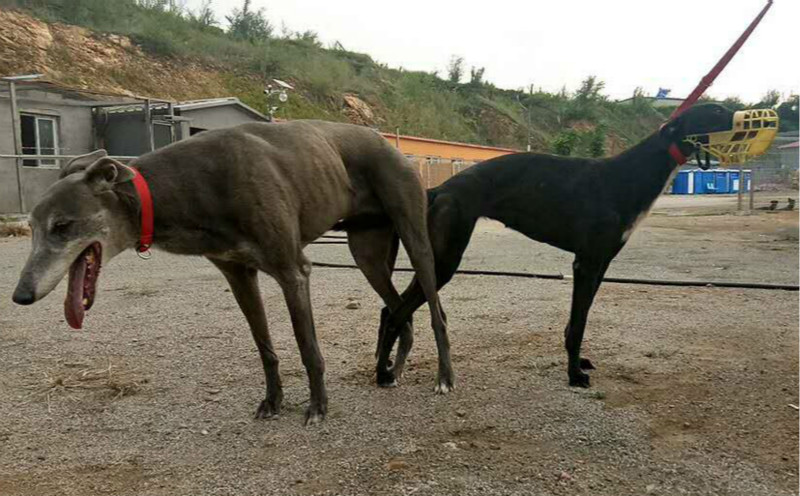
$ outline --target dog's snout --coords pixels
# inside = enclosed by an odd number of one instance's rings
[[[17,287],[12,297],[13,302],[20,305],[29,305],[35,302],[35,297],[34,292],[30,290],[25,288]]]

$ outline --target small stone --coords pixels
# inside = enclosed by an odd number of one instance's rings
[[[399,459],[391,459],[386,465],[386,469],[393,471],[403,470],[408,468],[409,464],[403,460]]]
[[[207,435],[209,434],[208,430],[204,429],[200,431],[202,435]]]
[[[361,306],[361,304],[357,301],[351,301],[346,305],[346,309],[351,309],[351,310],[355,309],[359,309]]]
[[[689,428],[691,427],[691,423],[689,422],[684,422],[683,425],[684,428]]]
[[[646,493],[650,494],[651,493],[655,491],[657,487],[655,484],[650,484],[646,486]]]
[[[454,442],[446,442],[442,445],[446,448],[453,450],[457,450],[457,444]]]
[[[464,417],[466,415],[466,411],[460,409],[456,411],[456,415],[459,417]]]
[[[562,471],[559,475],[559,480],[562,481],[571,481],[573,478],[570,474],[564,471]]]

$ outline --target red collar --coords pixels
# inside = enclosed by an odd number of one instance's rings
[[[141,209],[141,229],[140,238],[136,248],[137,252],[142,253],[147,252],[152,244],[153,240],[154,223],[153,206],[150,190],[145,179],[135,167],[131,167],[134,173],[133,183],[139,197]]]
[[[681,151],[677,144],[673,143],[668,147],[668,152],[677,163],[678,165],[682,165],[687,162],[687,158]]]

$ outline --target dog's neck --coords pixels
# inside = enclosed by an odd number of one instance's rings
[[[146,181],[152,198],[153,220],[153,246],[172,253],[191,255],[203,255],[209,247],[216,248],[218,233],[215,228],[213,201],[210,206],[198,201],[193,188],[180,182],[173,169],[167,169],[162,162],[152,162],[156,157],[149,155],[138,160],[133,164]],[[142,232],[141,205],[138,193],[130,181],[118,192],[121,200],[132,199],[125,204],[127,218],[132,228],[129,237],[128,247],[134,249],[138,247]]]
[[[663,191],[670,180],[678,169],[679,165],[670,153],[669,148],[673,143],[665,139],[656,132],[635,146],[608,160],[608,167],[613,170],[620,188],[619,201],[624,202],[633,210],[642,211],[647,210]]]

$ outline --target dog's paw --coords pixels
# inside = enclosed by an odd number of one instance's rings
[[[578,372],[570,374],[569,381],[569,385],[572,387],[590,388],[590,378],[588,374],[578,371]]]
[[[579,365],[582,370],[595,370],[596,368],[589,359],[585,358],[580,358],[580,365]]]
[[[280,414],[280,402],[272,401],[265,399],[260,404],[255,415],[255,419],[264,419],[273,420],[279,418]]]
[[[445,395],[454,390],[454,386],[449,384],[440,382],[441,383],[437,383],[434,389],[435,394],[440,395]]]
[[[443,395],[447,394],[455,389],[453,380],[451,376],[445,377],[440,375],[437,379],[437,382],[434,388],[435,394],[439,395]]]
[[[390,366],[389,369],[396,379],[401,379],[403,378],[404,368],[404,364],[399,362],[394,365],[395,366]]]
[[[396,387],[397,383],[395,375],[393,370],[387,370],[383,371],[379,371],[377,374],[377,386],[384,388],[389,388]]]
[[[320,406],[309,406],[305,412],[305,416],[304,425],[308,427],[321,423],[325,418],[326,412],[324,407]]]

